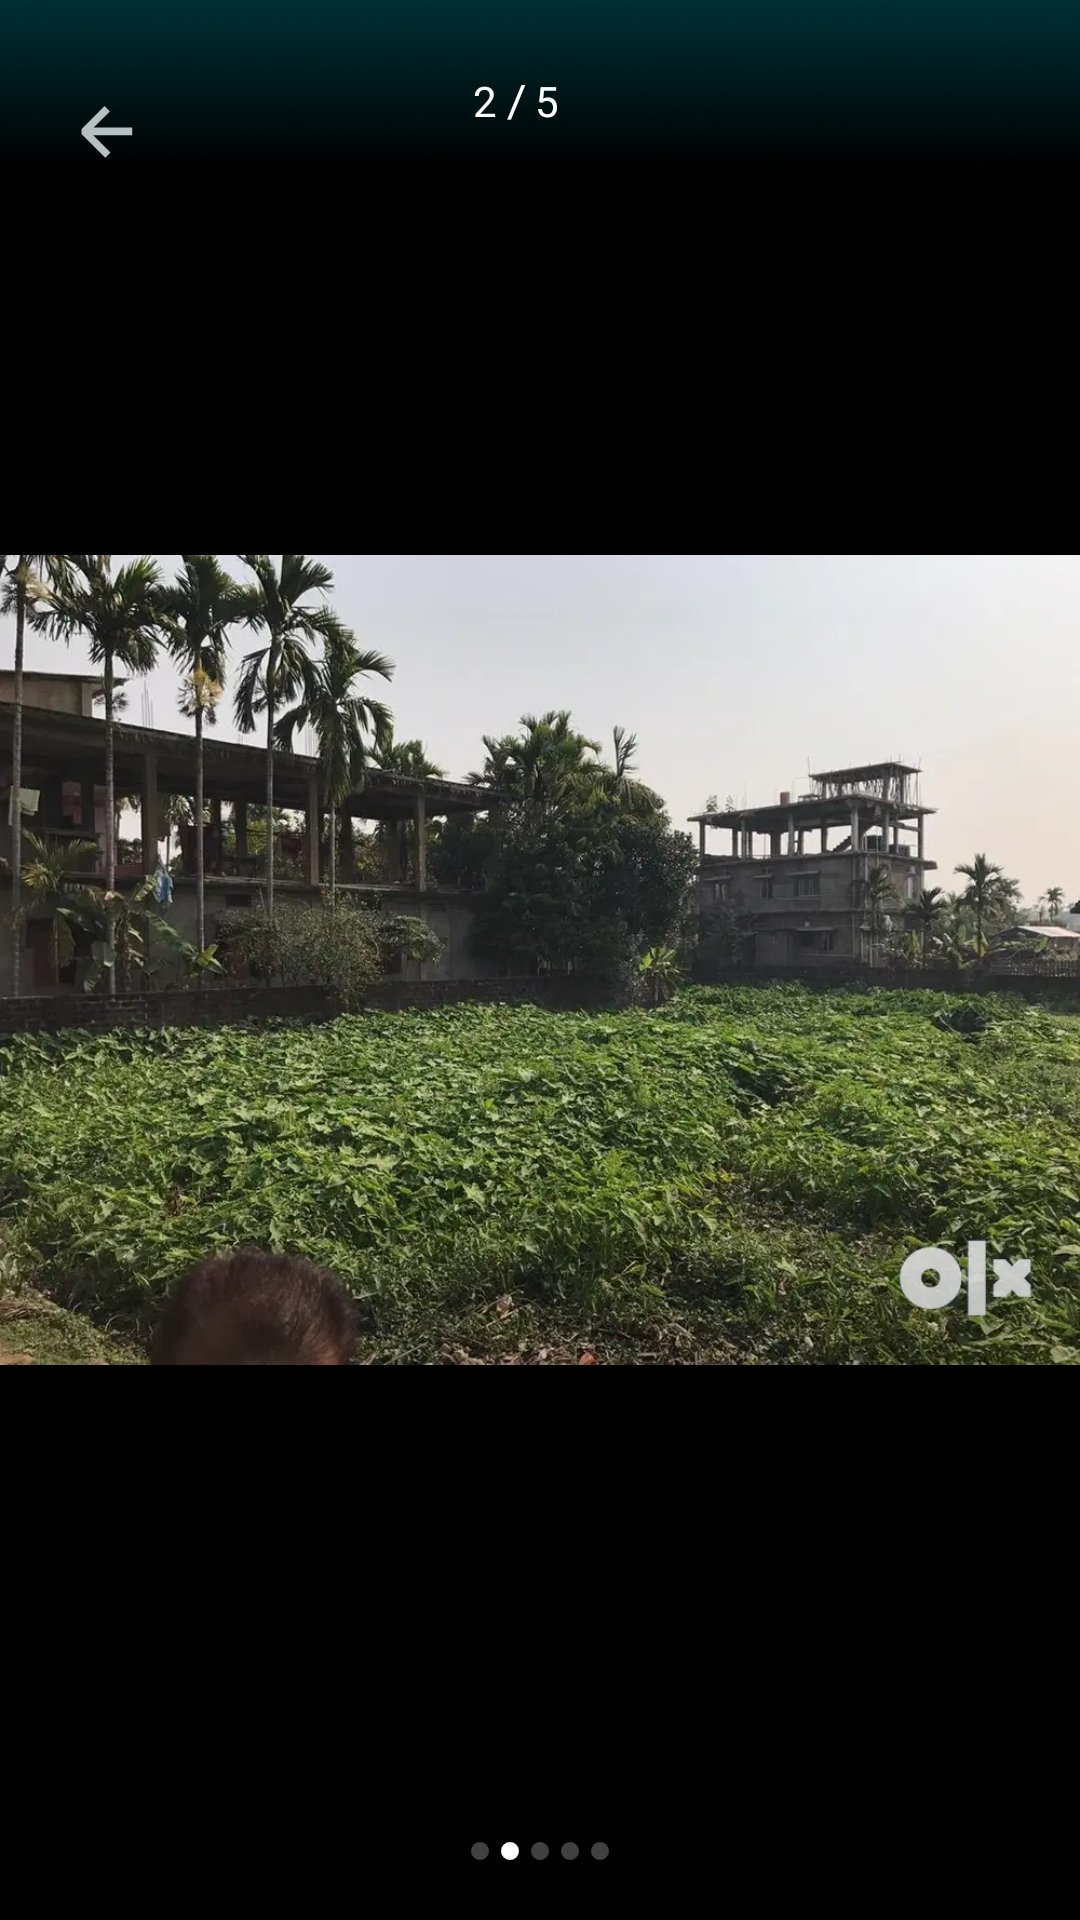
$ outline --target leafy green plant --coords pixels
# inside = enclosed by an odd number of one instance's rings
[[[678,958],[675,949],[668,947],[648,948],[640,957],[639,973],[647,1004],[654,1007],[665,1003],[673,993],[680,977]]]
[[[382,975],[392,954],[419,962],[437,960],[444,945],[423,920],[409,915],[386,915],[368,908],[344,903],[339,895],[335,905],[327,891],[319,908],[298,903],[280,903],[272,921],[264,906],[221,914],[216,925],[223,961],[230,970],[267,983],[320,985],[346,1007],[360,1003],[366,988]]]
[[[666,1356],[670,1340],[688,1342],[690,1358],[718,1343],[749,1364],[1076,1364],[1080,1355],[1080,1013],[1003,994],[980,996],[978,1045],[963,1046],[966,1001],[943,995],[930,1004],[959,1022],[935,1026],[923,991],[816,988],[788,984],[681,988],[655,1012],[553,1013],[532,1006],[464,1005],[402,1017],[370,1011],[314,1026],[271,1020],[250,1027],[22,1036],[0,1048],[0,1232],[29,1284],[119,1327],[148,1325],[170,1280],[201,1256],[245,1242],[304,1253],[339,1272],[369,1304],[388,1359],[438,1358],[450,1329],[511,1326],[531,1314],[565,1327],[636,1328],[639,1342]],[[1032,1261],[1032,1297],[1002,1302],[980,1323],[957,1305],[937,1315],[911,1308],[898,1287],[902,1260],[920,1246],[945,1246],[961,1259],[975,1237],[996,1257]]]

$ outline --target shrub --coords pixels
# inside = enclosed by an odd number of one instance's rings
[[[421,919],[411,916],[384,916],[371,909],[343,903],[339,895],[334,907],[325,898],[320,906],[278,902],[272,922],[263,907],[221,915],[216,928],[224,959],[232,972],[246,971],[258,981],[322,987],[345,1010],[360,1003],[367,988],[384,972],[388,954],[399,952],[407,959],[434,960],[442,952],[442,943]]]

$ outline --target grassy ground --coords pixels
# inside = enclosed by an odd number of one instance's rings
[[[62,1365],[118,1365],[140,1364],[144,1356],[131,1344],[94,1326],[85,1316],[61,1307],[44,1295],[25,1287],[16,1292],[0,1293],[0,1365],[25,1364]]]
[[[993,996],[972,1004],[941,994],[771,986],[688,989],[657,1014],[554,1014],[532,1007],[464,1006],[429,1014],[351,1016],[325,1026],[38,1037],[0,1051],[0,1284],[22,1309],[0,1326],[0,1345],[46,1364],[137,1362],[170,1282],[197,1258],[246,1243],[304,1253],[338,1271],[366,1310],[360,1364],[1080,1364],[1080,1015]],[[969,1318],[963,1297],[945,1312],[921,1312],[901,1295],[900,1265],[916,1247],[946,1247],[962,1262],[971,1239],[986,1240],[989,1258],[1032,1260],[1032,1295]]]

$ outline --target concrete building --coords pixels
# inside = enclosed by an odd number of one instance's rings
[[[925,819],[935,810],[920,804],[918,769],[889,761],[811,775],[811,792],[796,796],[782,791],[776,804],[692,816],[699,829],[699,890],[704,924],[717,906],[729,906],[742,935],[745,960],[762,965],[822,965],[879,960],[889,926],[903,925],[904,909],[915,902],[934,863],[925,857]],[[875,867],[885,868],[897,904],[879,911],[876,922],[868,903],[868,876]],[[730,852],[708,852],[706,835],[713,830],[731,835]]]
[[[25,668],[23,675],[23,704],[46,711],[78,714],[91,719],[94,715],[94,705],[104,697],[104,682],[101,676],[32,671]],[[15,675],[10,669],[0,672],[0,704],[13,704]],[[113,681],[117,690],[126,683],[118,677]]]
[[[97,852],[80,877],[101,884],[104,875],[105,811],[104,720],[94,717],[93,702],[102,682],[88,675],[24,675],[22,826],[49,840],[95,840]],[[433,884],[427,869],[427,824],[433,818],[486,811],[499,797],[470,785],[435,779],[422,780],[373,770],[363,791],[350,797],[339,811],[355,819],[415,822],[415,862],[411,884],[353,878],[339,866],[339,893],[424,919],[444,944],[437,962],[409,963],[410,975],[424,979],[486,977],[499,969],[472,956],[469,943],[477,890]],[[212,941],[219,912],[259,904],[261,862],[247,851],[248,805],[265,805],[266,754],[263,747],[204,738],[206,908],[207,938]],[[156,868],[164,836],[159,811],[163,795],[194,796],[195,736],[114,723],[115,793],[135,798],[140,816],[139,859],[117,867],[117,886],[124,888]],[[301,879],[275,874],[275,896],[314,903],[327,877],[319,843],[324,807],[317,760],[301,754],[275,754],[275,803],[305,815],[305,827],[290,850],[304,871]],[[0,674],[0,859],[11,859],[13,674]],[[32,915],[25,930],[20,989],[27,994],[49,992],[54,984],[49,919]],[[196,931],[195,827],[183,841],[183,872],[173,876],[174,896],[167,916],[182,936],[194,942]],[[0,864],[0,995],[11,992],[11,875]],[[61,987],[70,990],[79,979],[77,960],[61,975]],[[226,856],[223,808],[229,808],[229,852]]]

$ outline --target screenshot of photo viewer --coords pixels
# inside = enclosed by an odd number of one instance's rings
[[[145,554],[3,554],[0,647],[0,1351],[4,1364],[609,1367],[1058,1366],[1080,1356],[1080,893],[1073,786],[1080,561],[1074,556]],[[609,1830],[497,1831],[478,1825],[469,1843],[614,1844]]]

